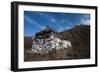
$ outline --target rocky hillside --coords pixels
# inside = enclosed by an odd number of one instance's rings
[[[24,49],[30,49],[32,46],[32,41],[33,43],[32,38],[33,37],[24,37]]]
[[[73,46],[73,48],[90,48],[90,26],[88,25],[76,25],[76,26],[69,30],[65,30],[65,31],[59,33],[63,36],[63,39],[68,40],[70,40]]]
[[[69,40],[71,42],[72,46],[72,48],[70,49],[65,50],[67,49],[65,49],[60,51],[60,53],[58,52],[54,52],[54,53],[43,56],[40,56],[35,54],[35,55],[27,53],[26,54],[26,50],[30,50],[32,46],[32,39],[31,38],[33,37],[24,37],[24,48],[25,50],[24,55],[25,59],[23,60],[27,61],[31,61],[40,60],[38,61],[43,60],[55,60],[59,59],[57,60],[61,59],[59,60],[64,59],[83,59],[90,58],[90,26],[88,25],[77,25],[71,29],[63,31],[64,32],[59,32],[60,35],[62,35],[62,39],[65,40]],[[33,57],[35,58],[32,58]]]

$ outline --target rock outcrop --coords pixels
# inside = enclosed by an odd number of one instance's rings
[[[54,51],[52,50],[58,50],[63,49],[67,48],[65,49],[72,47],[71,42],[68,40],[62,40],[62,36],[56,31],[51,28],[47,27],[45,29],[39,32],[37,32],[33,38],[32,51],[33,53],[42,54],[40,55],[51,53]]]

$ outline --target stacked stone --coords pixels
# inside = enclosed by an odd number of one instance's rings
[[[56,33],[51,30],[52,29],[47,29],[45,30],[41,31],[43,32],[36,33],[36,35],[33,39],[32,50],[33,53],[41,54],[41,55],[50,53],[54,50],[58,50],[66,48],[72,47],[71,44],[71,42],[67,40],[61,40],[61,39],[57,37],[56,38],[57,34],[54,34]],[[58,35],[58,36],[59,36],[60,35]]]

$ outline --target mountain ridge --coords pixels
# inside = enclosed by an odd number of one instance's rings
[[[77,25],[72,28],[67,30],[61,31],[63,32],[58,32],[62,37],[63,40],[68,40],[75,43],[76,41],[76,44],[78,39],[79,40],[82,40],[80,41],[81,43],[83,39],[83,42],[85,39],[85,42],[89,42],[90,41],[89,37],[90,39],[90,26],[88,25]],[[29,41],[32,45],[32,39],[31,41],[32,36],[28,37],[24,37],[26,38],[25,41]],[[26,43],[25,43],[26,45],[28,44]],[[76,40],[76,39],[77,39],[77,40]]]
[[[63,54],[65,53],[63,53],[64,51],[66,54],[68,56],[69,54],[70,57],[66,59],[85,59],[90,58],[90,25],[77,25],[72,28],[67,30],[65,30],[61,32],[58,33],[62,36],[62,40],[69,40],[71,42],[72,46],[72,47],[73,48],[69,49],[69,53],[66,53],[66,52],[65,51],[68,51],[66,50],[62,51],[62,53]],[[24,37],[24,50],[26,52],[25,50],[27,49],[27,50],[32,48],[32,37]],[[29,57],[26,57],[27,56],[29,56],[29,54],[27,55],[26,53],[25,56],[26,54],[25,58],[26,61],[28,61]],[[52,59],[50,55],[48,56],[46,56],[46,58],[50,58],[50,61]],[[41,58],[37,60],[42,60],[40,59],[46,60],[42,58],[44,58],[45,57],[41,57]],[[56,54],[55,56],[53,56],[55,60],[57,56]],[[31,58],[30,60],[35,60]],[[59,59],[63,57],[61,55],[61,57]],[[60,55],[59,53],[58,58]],[[64,58],[66,58],[65,56]]]

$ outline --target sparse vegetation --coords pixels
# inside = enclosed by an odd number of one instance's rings
[[[44,55],[37,54],[31,53],[32,40],[30,39],[33,37],[24,37],[24,60],[25,62],[32,61],[39,61],[54,60],[63,60],[78,59],[85,59],[90,58],[90,26],[88,25],[79,25],[77,26],[76,26],[73,28],[69,30],[66,30],[62,32],[59,32],[63,37],[64,40],[70,40],[72,45],[72,46],[71,48],[67,48],[63,49],[56,51],[58,50],[52,50],[52,52]]]

